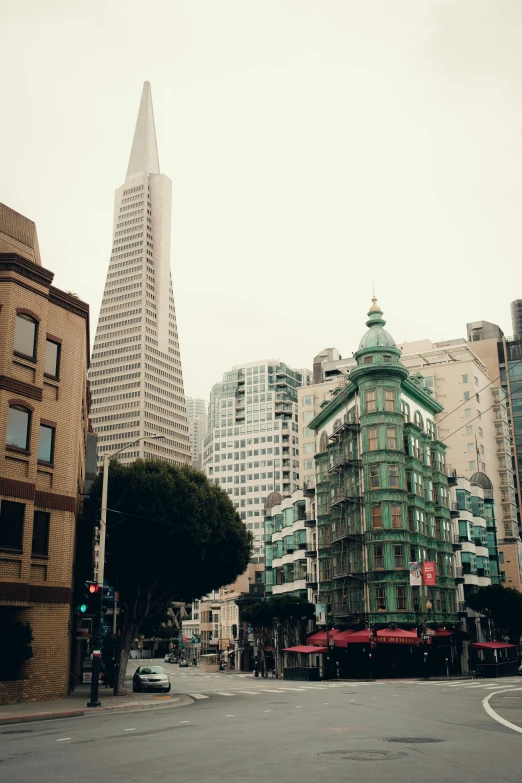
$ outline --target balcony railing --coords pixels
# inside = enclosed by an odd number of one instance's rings
[[[449,507],[451,517],[452,517],[456,518],[460,516],[460,510],[458,504],[455,502],[450,502]]]
[[[458,602],[458,604],[457,609],[459,614],[463,614],[463,615],[467,614],[467,610],[466,603],[464,602]]]
[[[458,581],[463,581],[464,577],[463,567],[455,567],[455,579]]]
[[[338,504],[344,502],[359,503],[362,501],[362,497],[357,494],[358,490],[353,488],[336,487],[332,492],[331,496],[330,507],[333,507]]]
[[[316,573],[308,573],[310,574],[306,574],[305,581],[306,585],[310,587],[318,584],[318,577]]]

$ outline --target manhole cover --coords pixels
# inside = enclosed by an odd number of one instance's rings
[[[437,743],[444,741],[442,739],[425,737],[392,737],[390,738],[385,738],[384,741],[389,742],[407,744]]]
[[[402,758],[408,756],[408,754],[403,752],[377,751],[371,750],[340,750],[336,751],[330,751],[319,753],[318,756],[332,756],[344,760],[367,761],[392,760]]]
[[[1,734],[17,734],[28,733],[32,733],[33,730],[27,729],[21,729],[19,730],[10,730],[1,732]]]

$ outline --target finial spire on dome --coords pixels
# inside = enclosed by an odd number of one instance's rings
[[[377,299],[374,294],[372,298],[372,306],[369,311],[369,314],[373,312],[378,312],[382,313],[382,311],[380,307],[377,303]]]

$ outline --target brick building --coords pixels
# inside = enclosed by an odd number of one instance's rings
[[[87,379],[89,348],[89,308],[81,300],[52,286],[53,273],[42,267],[34,223],[0,203],[0,402],[0,635],[8,643],[0,653],[0,703],[19,701],[37,701],[64,697],[68,693],[70,664],[72,583],[77,507],[85,476],[85,450],[88,425],[89,397]],[[32,633],[32,658],[18,666],[5,653],[21,624],[29,623]]]

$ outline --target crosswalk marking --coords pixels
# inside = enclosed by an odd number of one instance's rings
[[[260,692],[258,691],[239,691],[239,693],[253,695],[260,695]]]
[[[232,696],[235,694],[228,692],[215,692],[219,695],[226,696]]]

